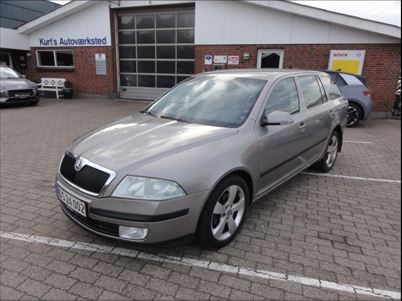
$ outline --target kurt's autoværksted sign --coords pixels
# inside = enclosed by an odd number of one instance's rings
[[[90,46],[107,45],[107,40],[106,36],[102,38],[95,37],[77,38],[51,38],[47,39],[43,38],[39,38],[39,45],[42,46]]]

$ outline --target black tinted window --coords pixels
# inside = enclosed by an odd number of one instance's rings
[[[275,86],[270,94],[269,98],[266,105],[266,110],[265,108],[266,113],[270,113],[274,111],[282,111],[287,112],[291,114],[299,111],[299,102],[297,90],[295,82],[293,78],[288,78],[281,81]]]
[[[300,76],[299,79],[304,100],[306,107],[309,108],[320,104],[323,102],[323,98],[319,85],[315,76],[314,75],[308,76]]]
[[[333,100],[338,98],[341,97],[341,93],[338,87],[333,79],[329,77],[325,76],[320,76],[320,79],[326,91],[329,100]]]

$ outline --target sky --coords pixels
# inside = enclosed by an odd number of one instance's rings
[[[314,1],[307,1],[291,0],[300,4],[316,7],[328,10],[351,15],[363,18],[391,24],[401,26],[401,1],[392,1],[388,0],[376,1],[362,1],[358,0],[350,1],[343,0],[321,1],[316,0]],[[61,4],[67,4],[70,0],[49,0]]]

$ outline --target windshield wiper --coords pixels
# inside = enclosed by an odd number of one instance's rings
[[[171,116],[162,115],[158,117],[165,119],[174,120],[180,122],[190,123],[190,122],[180,118],[171,117]]]

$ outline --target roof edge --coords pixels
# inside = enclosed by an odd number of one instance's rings
[[[64,5],[59,7],[52,11],[29,22],[22,25],[16,29],[19,33],[24,34],[29,34],[45,26],[77,12],[81,10],[96,4],[97,1],[86,0],[74,1],[74,0]]]
[[[317,20],[339,25],[370,32],[394,38],[401,39],[401,27],[394,25],[371,20],[349,15],[318,8],[305,5],[295,2],[287,0],[285,1],[270,1],[248,0],[240,0],[243,2],[288,13]]]

